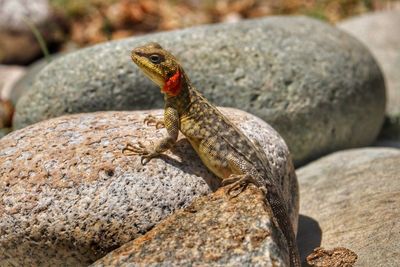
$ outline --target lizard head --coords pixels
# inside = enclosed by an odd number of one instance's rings
[[[133,61],[144,73],[147,76],[161,88],[162,92],[170,96],[175,96],[179,94],[181,87],[181,78],[183,72],[177,60],[169,52],[165,50],[157,43],[149,43],[147,44],[133,49],[131,53],[131,57]]]

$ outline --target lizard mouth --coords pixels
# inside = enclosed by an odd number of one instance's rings
[[[163,78],[162,74],[158,68],[152,63],[148,61],[148,59],[132,51],[131,56],[132,60],[139,68],[144,74],[160,87],[163,87],[165,83],[164,76]]]

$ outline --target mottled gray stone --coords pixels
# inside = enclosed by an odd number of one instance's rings
[[[315,247],[320,246],[326,248],[345,247],[355,252],[358,256],[356,266],[370,267],[377,266],[398,266],[400,262],[400,164],[400,150],[392,148],[365,148],[342,151],[329,155],[297,170],[300,185],[301,207],[298,240],[303,257],[311,252]]]
[[[258,189],[251,185],[236,198],[231,199],[226,196],[225,190],[221,189],[209,196],[196,199],[189,207],[178,211],[169,217],[143,236],[131,241],[94,263],[91,267],[122,266],[253,266],[280,267],[289,266],[289,252],[283,235],[273,222],[270,207],[265,206],[265,199],[263,193]]]
[[[384,82],[379,68],[367,49],[356,40],[340,30],[319,21],[303,17],[271,17],[262,19],[244,21],[233,24],[221,24],[155,34],[108,43],[84,49],[55,61],[39,74],[31,91],[19,100],[14,122],[17,129],[32,123],[67,113],[101,110],[119,110],[163,107],[162,96],[155,87],[137,68],[130,60],[130,49],[150,41],[158,41],[179,58],[195,86],[216,105],[237,107],[259,116],[277,129],[287,143],[296,163],[300,164],[334,150],[370,144],[375,138],[382,124],[385,105]]]
[[[145,166],[140,165],[140,156],[124,156],[121,149],[129,142],[143,141],[147,143],[162,137],[165,130],[143,125],[143,120],[148,113],[161,117],[163,110],[150,111],[122,112],[105,112],[70,115],[41,122],[14,132],[0,139],[0,255],[0,266],[34,266],[38,265],[57,266],[63,265],[82,266],[89,264],[130,240],[136,238],[150,229],[157,223],[175,210],[188,204],[194,197],[206,194],[217,188],[219,184],[217,178],[206,169],[186,139],[180,139],[174,149],[158,159],[154,159]],[[252,139],[256,139],[265,151],[272,167],[272,173],[282,185],[285,199],[289,209],[292,222],[297,230],[298,202],[298,187],[293,165],[287,146],[277,132],[260,119],[241,111],[230,109],[222,109],[225,114]]]

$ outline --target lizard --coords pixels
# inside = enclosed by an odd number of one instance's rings
[[[153,42],[133,49],[131,53],[131,59],[147,77],[159,86],[164,96],[165,103],[163,120],[158,120],[153,116],[146,117],[145,123],[155,123],[156,127],[166,127],[167,135],[155,144],[147,146],[140,141],[134,144],[128,143],[123,150],[124,155],[141,155],[141,164],[146,165],[152,158],[157,157],[174,146],[180,132],[186,137],[206,167],[220,179],[222,186],[229,186],[226,192],[231,195],[232,191],[241,193],[250,182],[255,185],[263,191],[273,214],[273,221],[282,232],[287,242],[292,267],[300,267],[300,260],[294,232],[283,197],[283,193],[278,181],[273,177],[267,157],[259,144],[253,142],[213,105],[193,86],[178,60],[169,52],[165,50],[157,43]]]

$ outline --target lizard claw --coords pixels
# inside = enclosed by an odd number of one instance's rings
[[[149,154],[149,152],[146,148],[144,144],[140,142],[136,143],[138,144],[133,144],[129,143],[123,148],[122,153],[128,156],[135,155],[145,155]]]
[[[221,183],[222,186],[225,186],[230,185],[236,182],[240,179],[240,177],[234,176],[235,177],[230,177],[226,179],[223,179]]]
[[[236,197],[246,189],[249,184],[250,183],[254,183],[254,181],[252,177],[247,175],[232,175],[232,176],[222,181],[222,186],[226,186],[228,188],[226,192],[226,193],[229,197],[231,199]],[[230,193],[234,191],[238,191],[233,194]]]
[[[152,152],[146,148],[146,147],[143,143],[139,141],[137,144],[132,144],[128,143],[122,151],[123,154],[127,156],[137,155],[141,155],[141,163],[142,165],[146,165],[151,159],[159,155],[159,153],[153,152]]]
[[[142,165],[146,165],[151,159],[159,155],[156,153],[151,153],[153,154],[143,155],[141,158],[141,163]]]
[[[249,183],[244,183],[240,181],[238,181],[229,186],[229,187],[226,192],[226,193],[229,197],[231,199],[236,197],[240,194],[247,188],[248,184]],[[231,191],[232,192],[235,191],[232,195]]]
[[[154,124],[156,128],[157,129],[164,128],[165,126],[164,121],[162,119],[158,119],[154,116],[150,114],[145,117],[144,122],[147,126],[148,125]]]

